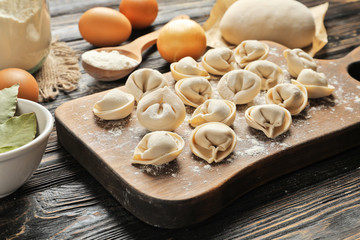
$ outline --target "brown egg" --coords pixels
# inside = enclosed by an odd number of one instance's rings
[[[8,88],[16,84],[19,84],[19,88],[18,97],[38,102],[39,94],[39,89],[38,84],[35,78],[28,72],[24,70],[17,68],[8,68],[0,71],[0,90],[5,89],[3,88]]]
[[[85,12],[81,17],[78,24],[79,30],[83,38],[90,43],[96,46],[100,47],[109,46],[113,46],[118,45],[128,39],[131,33],[132,29],[130,21],[121,13],[118,11],[110,8],[102,7],[95,7]]]

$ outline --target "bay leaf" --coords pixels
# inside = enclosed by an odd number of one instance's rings
[[[19,86],[19,84],[16,84],[11,87],[0,90],[0,124],[4,123],[6,121],[10,118],[14,116],[16,109],[17,98]]]
[[[0,153],[12,150],[24,145],[34,139],[36,134],[37,126],[36,117],[35,113],[26,113],[19,116],[12,117],[2,124],[0,124]]]

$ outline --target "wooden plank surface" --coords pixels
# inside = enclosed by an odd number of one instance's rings
[[[143,223],[126,210],[82,167],[58,143],[55,129],[54,129],[41,165],[29,182],[14,194],[0,201],[0,239],[275,239],[359,239],[360,205],[360,148],[355,148],[282,177],[253,190],[231,204],[222,211],[201,224],[180,230],[167,230],[155,228]],[[360,44],[360,1],[331,0],[325,22],[329,37],[329,44],[317,54],[317,58],[332,59],[344,56]],[[77,21],[90,3],[117,8],[116,1],[103,0],[101,1],[49,0],[53,34],[80,52],[93,48],[83,40],[77,30]],[[189,14],[191,18],[201,23],[207,19],[207,15],[215,1],[171,1],[159,0],[160,14],[154,28],[158,28],[164,22],[179,14]],[[108,83],[97,82],[84,72],[78,90],[68,94],[62,93],[55,101],[43,104],[52,112],[63,103],[77,98],[123,85],[124,80]],[[155,48],[151,48],[146,54],[146,60],[140,67],[152,67],[164,73],[168,71],[168,64],[160,57]],[[319,0],[300,0],[309,7],[324,3]],[[152,31],[152,29],[134,33],[134,37]]]
[[[144,135],[149,132],[137,121],[135,108],[130,117],[116,121],[103,121],[92,114],[92,106],[105,95],[106,91],[73,100],[61,105],[55,112],[59,141],[126,209],[150,225],[168,228],[178,228],[197,223],[216,213],[235,199],[256,187],[278,177],[356,146],[360,145],[360,107],[358,95],[360,95],[360,83],[347,74],[348,65],[360,60],[360,46],[344,58],[334,60],[317,60],[318,71],[325,73],[330,83],[335,86],[335,92],[329,97],[313,100],[301,115],[293,117],[293,122],[289,132],[273,140],[265,137],[263,133],[249,128],[244,120],[244,112],[248,106],[265,103],[264,91],[260,93],[251,104],[238,106],[235,122],[231,126],[237,134],[237,145],[233,153],[220,164],[210,164],[193,156],[188,145],[189,139],[192,129],[186,121],[175,130],[186,142],[184,150],[175,161],[167,165],[154,167],[148,166],[136,166],[129,164],[135,147]],[[277,64],[286,72],[286,62],[282,52],[287,48],[272,42],[265,42],[270,48],[268,60]],[[168,72],[169,85],[172,90],[175,82]],[[194,108],[187,107],[187,120],[191,117]],[[215,93],[218,80],[212,82]],[[292,77],[285,74],[285,79],[288,83]]]

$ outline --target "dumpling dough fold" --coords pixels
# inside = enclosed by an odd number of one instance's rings
[[[245,68],[249,63],[258,60],[262,60],[267,58],[269,50],[269,46],[266,44],[256,40],[247,40],[243,41],[235,48],[234,53],[235,59],[238,64],[241,68]]]
[[[275,86],[280,83],[282,83],[284,79],[284,75],[283,72],[280,67],[276,64],[272,62],[265,60],[257,60],[247,65],[245,69],[254,73],[260,77],[262,81],[261,88],[261,90],[267,90]]]
[[[169,85],[166,79],[159,71],[147,68],[142,68],[144,69],[139,69],[130,74],[125,84],[125,87],[128,92],[134,96],[136,101],[138,102],[141,98],[151,92]]]
[[[190,148],[193,153],[197,156],[205,160],[209,163],[218,162],[222,161],[225,158],[233,151],[236,145],[236,135],[234,131],[228,126],[222,123],[214,122],[206,123],[199,126],[194,129],[190,137]]]
[[[232,102],[228,100],[216,99],[209,99],[195,109],[189,122],[192,127],[196,127],[202,124],[210,122],[221,122],[229,126],[234,122],[236,114],[236,105]]]
[[[270,138],[274,138],[287,131],[292,123],[292,118],[290,112],[284,108],[274,104],[265,104],[263,105],[259,105],[253,106],[249,108],[245,111],[245,117],[246,121],[250,127],[254,128],[263,132],[266,136]]]
[[[324,73],[319,73],[311,69],[303,69],[300,73],[297,79],[297,81],[304,85],[306,89],[308,94],[308,98],[319,98],[331,95],[335,89],[335,87],[331,85],[328,84],[328,80],[326,77]]]
[[[211,49],[206,52],[202,59],[202,64],[206,71],[214,75],[223,75],[228,72],[235,69],[236,67],[236,63],[233,51],[230,49],[225,47],[221,47],[219,48]]]
[[[307,90],[302,84],[292,79],[292,84],[288,83],[278,84],[273,88],[269,89],[266,95],[266,102],[269,103],[276,104],[287,109],[293,115],[297,115],[307,106],[308,102]]]
[[[131,114],[133,110],[134,106],[134,96],[115,88],[111,90],[103,96],[103,98],[97,102],[95,104],[93,108],[93,113],[100,118],[107,120],[115,120],[124,118]]]
[[[217,86],[218,91],[220,95],[223,99],[229,100],[237,104],[245,104],[251,102],[256,96],[260,92],[261,84],[261,79],[255,74],[249,71],[240,69],[238,70],[234,70],[227,73],[221,78]]]
[[[138,144],[134,152],[132,163],[149,165],[150,164],[155,165],[159,165],[167,163],[175,159],[182,151],[184,147],[185,143],[181,136],[175,133],[166,131],[157,131],[146,134]]]
[[[162,130],[167,131],[172,131],[178,127],[184,121],[186,113],[184,104],[176,94],[171,91],[168,87],[164,87],[156,90],[148,94],[141,99],[138,104],[136,113],[139,123],[146,128],[151,131],[158,131]]]
[[[297,78],[300,72],[304,69],[311,69],[316,71],[317,67],[317,65],[314,59],[307,53],[301,49],[297,48],[295,49],[287,49],[283,51],[283,54],[287,62],[287,67],[289,72],[292,77]]]
[[[184,78],[195,77],[203,77],[208,79],[210,77],[208,73],[202,66],[202,65],[195,60],[191,57],[185,57],[176,62],[172,63],[170,66],[171,73],[174,79],[177,81]]]
[[[210,82],[206,79],[202,77],[193,77],[191,78],[185,78],[178,81],[175,85],[175,91],[176,93],[183,102],[185,104],[191,106],[196,107],[203,103],[204,102],[212,96],[212,88]]]

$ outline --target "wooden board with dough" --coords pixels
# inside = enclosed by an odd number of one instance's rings
[[[236,120],[231,126],[237,134],[237,144],[234,152],[220,163],[209,164],[191,153],[188,140],[193,129],[186,123],[195,108],[187,107],[187,117],[181,126],[174,131],[185,139],[185,148],[177,159],[165,165],[157,166],[134,165],[130,162],[135,148],[140,140],[148,131],[137,122],[135,109],[129,117],[121,120],[106,121],[94,116],[92,112],[93,105],[105,95],[106,91],[87,96],[67,102],[57,108],[55,113],[58,138],[61,145],[131,213],[148,224],[164,228],[179,228],[200,222],[213,215],[236,199],[253,189],[271,180],[356,146],[360,144],[360,83],[349,75],[347,69],[350,64],[359,66],[360,56],[360,46],[343,58],[334,60],[316,60],[318,67],[317,71],[325,73],[331,85],[335,85],[335,91],[331,96],[312,100],[301,114],[293,117],[293,122],[288,132],[274,139],[267,138],[263,133],[248,126],[244,118],[244,112],[248,106],[264,103],[264,93],[259,94],[251,104],[237,106]],[[282,54],[285,47],[271,42],[266,42],[271,48],[267,59],[277,64],[286,72],[286,62]],[[173,85],[171,74],[167,72],[166,76]],[[215,92],[217,81],[211,81]]]

